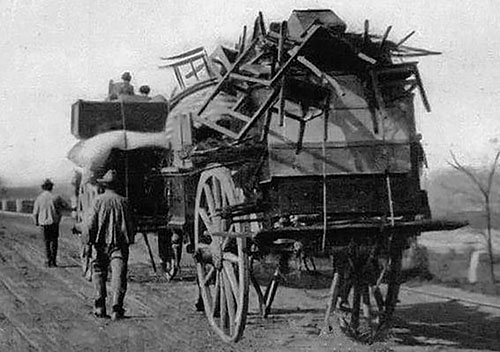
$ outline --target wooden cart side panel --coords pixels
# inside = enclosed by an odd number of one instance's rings
[[[351,175],[328,177],[327,182],[327,198],[326,211],[331,216],[341,218],[358,218],[364,216],[388,216],[389,210],[386,179],[384,175]],[[296,214],[323,214],[323,190],[321,177],[302,176],[294,177],[273,178],[270,182],[265,184],[266,194],[273,213],[277,215]],[[412,216],[424,213],[426,200],[415,179],[408,174],[391,175],[391,186],[393,198],[393,203],[395,216]]]

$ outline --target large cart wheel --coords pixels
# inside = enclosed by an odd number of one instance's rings
[[[403,245],[394,241],[391,245],[387,255],[374,257],[367,250],[363,253],[347,253],[347,258],[340,258],[345,264],[334,268],[334,276],[330,291],[330,298],[325,316],[325,322],[324,332],[330,331],[331,327],[329,321],[330,315],[336,308],[340,299],[340,307],[343,312],[340,325],[347,334],[353,337],[367,341],[372,341],[378,339],[380,335],[389,329],[398,299],[401,281],[401,272]]]
[[[198,184],[196,197],[194,229],[195,255],[199,287],[204,306],[205,313],[214,331],[226,342],[235,342],[242,336],[245,326],[248,309],[248,292],[249,288],[248,263],[248,258],[246,250],[246,237],[237,235],[243,233],[243,228],[240,222],[232,225],[230,221],[221,219],[217,212],[221,208],[228,205],[233,205],[239,202],[238,196],[229,170],[222,167],[216,167],[202,173]]]

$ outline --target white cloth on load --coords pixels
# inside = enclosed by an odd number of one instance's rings
[[[110,154],[112,149],[131,150],[147,147],[158,147],[170,149],[171,128],[167,127],[164,132],[152,133],[133,132],[122,130],[108,132],[100,134],[88,139],[80,141],[69,151],[67,156],[70,161],[87,171],[94,173],[102,168],[106,162]]]

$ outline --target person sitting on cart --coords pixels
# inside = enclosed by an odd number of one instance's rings
[[[150,90],[151,90],[149,86],[147,85],[143,85],[139,88],[139,92],[143,98],[147,100],[151,100],[151,97],[149,97]]]
[[[116,100],[120,98],[120,96],[135,96],[134,90],[134,86],[130,83],[132,78],[131,74],[128,72],[124,72],[121,77],[123,82],[115,83],[111,80],[109,84],[109,88],[108,99],[111,100]]]
[[[87,217],[84,221],[83,228],[84,233],[90,245],[94,247],[96,255],[92,265],[92,279],[95,289],[94,316],[99,317],[106,317],[106,283],[109,267],[111,267],[112,311],[111,319],[116,320],[124,317],[123,305],[127,287],[127,265],[129,254],[129,245],[134,243],[135,232],[128,203],[126,198],[116,193],[117,175],[115,170],[109,170],[103,177],[97,180],[98,185],[105,190],[96,197]]]

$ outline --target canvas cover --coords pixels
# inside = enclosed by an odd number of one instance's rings
[[[105,165],[113,149],[126,150],[134,150],[147,147],[170,148],[170,135],[171,129],[167,128],[165,131],[154,133],[142,133],[130,131],[114,131],[103,133],[88,139],[80,141],[70,150],[67,156],[69,160],[86,171],[87,174],[92,174],[99,173]]]

